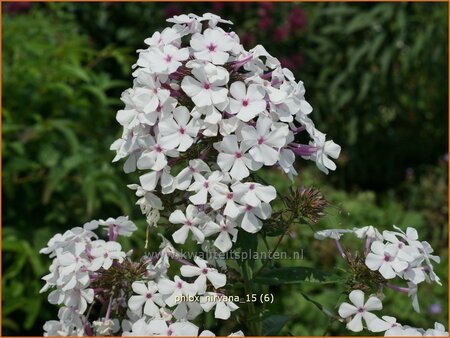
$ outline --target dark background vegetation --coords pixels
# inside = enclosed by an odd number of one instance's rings
[[[2,311],[3,335],[41,335],[43,322],[56,317],[57,309],[46,302],[46,295],[38,293],[50,261],[37,253],[51,236],[92,219],[127,214],[140,226],[139,234],[143,234],[144,220],[135,204],[134,194],[125,187],[137,178],[124,175],[120,164],[111,164],[113,154],[108,147],[121,133],[115,118],[116,111],[121,108],[120,93],[131,85],[131,66],[136,60],[135,50],[144,47],[143,39],[166,26],[165,19],[175,14],[213,12],[233,21],[235,30],[247,48],[262,44],[305,82],[307,99],[314,108],[313,117],[319,129],[342,146],[337,171],[327,176],[317,172],[313,164],[299,163],[299,185],[319,187],[332,205],[316,228],[365,226],[371,224],[384,228],[393,225],[417,227],[421,236],[430,242],[442,259],[438,271],[444,286],[423,287],[421,293],[422,314],[414,314],[409,299],[403,295],[389,295],[385,303],[386,314],[396,315],[401,323],[431,327],[436,319],[447,325],[447,194],[448,87],[447,4],[443,3],[183,3],[3,3],[3,20],[2,195],[3,202],[2,225]],[[344,327],[332,323],[300,295],[301,290],[333,310],[338,298],[334,289],[303,284],[274,287],[276,299],[271,308],[272,312],[291,316],[280,333],[284,335],[348,334]],[[291,229],[291,237],[282,242],[282,250],[304,250],[304,264],[332,270],[341,263],[330,242],[312,242],[310,229]],[[274,171],[271,178],[281,191],[290,184]],[[142,247],[143,238],[138,235],[129,246]],[[354,251],[358,248],[352,243],[347,243]]]

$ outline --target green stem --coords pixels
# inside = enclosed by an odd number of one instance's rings
[[[253,318],[253,320],[248,323],[248,326],[251,331],[249,335],[254,336],[261,336],[261,328],[259,324],[259,321],[255,321],[254,318],[256,315],[256,310],[255,305],[253,301],[248,301],[247,304],[249,317],[253,317]],[[245,261],[242,266],[242,270],[244,281],[244,286],[246,294],[250,296],[250,300],[253,292],[252,284],[249,271],[250,268],[247,261]],[[247,297],[246,295],[246,299],[248,299]]]
[[[267,239],[265,235],[263,234],[261,234],[261,235],[263,239],[263,241],[265,245],[267,250],[270,250],[270,247],[267,241]]]
[[[279,238],[273,250],[269,259],[265,261],[263,265],[261,267],[255,274],[255,276],[262,272],[270,262],[272,262],[273,253],[276,252],[276,251],[282,240],[286,234],[288,232],[284,232]]]

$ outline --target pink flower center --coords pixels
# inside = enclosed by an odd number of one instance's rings
[[[179,129],[179,133],[183,135],[185,132],[185,128],[181,127]]]
[[[251,205],[246,205],[246,211],[251,211],[253,208]]]
[[[249,103],[249,100],[247,99],[245,99],[242,101],[242,105],[245,107],[247,107]]]
[[[390,262],[391,260],[391,256],[389,254],[385,253],[384,256],[384,261],[386,262]]]
[[[254,185],[253,183],[249,185],[249,190],[254,190],[255,188],[255,183]]]
[[[190,226],[192,226],[192,222],[189,220],[187,220],[185,224],[185,225]]]
[[[258,138],[257,141],[259,145],[263,144],[265,140],[264,141],[264,136],[263,138],[262,136]]]
[[[205,83],[204,82],[203,87],[205,90],[209,90],[211,88],[209,83]]]
[[[192,172],[196,172],[195,168],[190,165],[189,166],[189,170]]]
[[[217,48],[217,45],[216,45],[212,43],[208,44],[210,45],[207,45],[208,50],[211,52],[215,52]]]
[[[226,197],[228,198],[226,199],[231,199],[229,200],[233,199],[233,192],[228,192]]]
[[[170,63],[172,61],[173,57],[173,56],[168,54],[166,55],[165,56],[164,60],[168,63]]]
[[[208,273],[208,269],[207,268],[203,268],[202,271],[203,274],[207,274]]]
[[[155,144],[154,150],[159,153],[163,152],[162,151],[162,149],[160,145],[158,143],[156,146]]]
[[[171,330],[170,328],[167,332],[168,337],[169,336],[172,336],[173,332],[172,328]]]
[[[108,258],[108,253],[104,253],[103,257],[106,258]]]
[[[206,181],[203,183],[203,187],[205,188],[209,188],[209,183],[210,182]]]
[[[178,289],[182,289],[183,285],[182,286],[182,282],[177,282],[176,286]]]
[[[146,296],[147,299],[151,299],[152,298],[152,294],[151,293],[147,293]]]
[[[361,313],[363,313],[365,311],[364,308],[358,308],[358,312]]]
[[[235,157],[238,159],[242,157],[242,153],[240,152],[235,152]]]

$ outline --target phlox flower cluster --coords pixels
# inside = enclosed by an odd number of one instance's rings
[[[67,231],[63,234],[56,234],[40,252],[49,255],[53,260],[50,266],[50,273],[43,277],[46,283],[40,292],[44,292],[50,289],[54,289],[48,296],[48,301],[52,304],[64,305],[58,311],[59,321],[53,320],[46,323],[44,329],[47,335],[82,335],[86,334],[85,328],[88,323],[85,314],[89,304],[94,301],[95,291],[91,284],[97,278],[106,270],[110,269],[113,264],[122,263],[126,257],[126,253],[122,251],[121,245],[115,241],[118,234],[129,236],[135,228],[134,224],[125,217],[121,217],[116,220],[112,219],[105,221],[94,221],[86,224],[82,227],[77,227]],[[101,240],[93,231],[100,226],[106,226],[111,234],[110,241]]]
[[[223,252],[230,250],[240,229],[252,233],[258,232],[271,214],[270,202],[276,198],[275,188],[257,181],[255,173],[264,166],[275,166],[290,177],[297,174],[292,164],[298,156],[315,162],[320,170],[326,173],[336,168],[333,160],[340,154],[340,147],[315,128],[310,116],[312,108],[304,98],[305,90],[302,82],[297,82],[291,72],[284,67],[260,45],[248,51],[240,44],[238,35],[218,26],[232,24],[210,13],[200,16],[190,14],[177,16],[167,20],[174,24],[144,41],[149,47],[141,50],[135,66],[133,87],[125,91],[121,97],[126,107],[117,113],[117,120],[123,127],[122,136],[110,146],[116,153],[115,161],[125,158],[124,171],[128,173],[139,170],[139,184],[130,185],[139,198],[138,202],[149,223],[155,225],[164,206],[163,201],[167,195],[176,203],[187,204],[184,210],[176,210],[169,217],[170,222],[181,227],[172,236],[175,243],[183,244],[189,237],[201,244],[208,237],[215,236],[214,245]],[[309,141],[300,144],[300,139]]]
[[[394,225],[394,231],[384,229],[382,233],[372,226],[367,226],[362,228],[344,229],[331,229],[315,232],[315,238],[321,240],[328,238],[333,239],[336,243],[337,248],[343,258],[350,264],[355,264],[360,254],[353,255],[342,247],[340,239],[344,234],[352,234],[363,242],[363,259],[359,261],[367,271],[367,278],[370,282],[377,281],[376,295],[370,296],[368,300],[364,303],[364,291],[357,289],[350,291],[349,298],[352,304],[344,302],[339,306],[339,315],[347,321],[347,329],[357,332],[364,330],[363,321],[367,330],[374,332],[385,332],[385,336],[399,336],[403,335],[410,336],[440,336],[448,335],[441,323],[435,323],[435,328],[426,330],[399,324],[394,317],[385,316],[381,319],[370,311],[382,310],[383,291],[385,287],[392,289],[398,292],[407,294],[412,300],[412,307],[416,312],[420,312],[419,303],[417,293],[419,284],[424,282],[441,284],[440,280],[434,271],[433,263],[440,263],[440,258],[432,254],[433,250],[428,242],[420,240],[416,229],[409,227],[405,231]],[[398,280],[403,280],[405,287],[392,283]],[[369,272],[376,272],[375,276]]]
[[[226,275],[220,272],[198,257],[191,263],[183,259],[169,242],[164,239],[159,255],[154,260],[144,256],[139,263],[132,262],[130,256],[121,250],[121,246],[117,241],[117,235],[130,236],[137,227],[125,217],[114,219],[110,218],[106,221],[93,221],[54,236],[40,252],[53,258],[49,274],[42,278],[47,282],[40,292],[54,289],[48,296],[49,303],[62,305],[58,313],[59,320],[52,320],[44,323],[45,336],[56,336],[111,335],[120,331],[125,336],[145,336],[149,335],[174,336],[214,335],[209,331],[199,332],[199,327],[190,322],[203,312],[213,311],[216,319],[227,320],[238,306],[229,299],[221,288],[226,285]],[[96,304],[105,304],[106,310],[104,317],[92,320],[91,309]],[[170,279],[167,273],[171,260],[181,263],[180,275]],[[107,241],[99,239],[95,231],[100,226],[111,240]],[[231,335],[243,336],[243,332],[239,331]],[[126,280],[131,273],[131,280]]]
[[[117,120],[123,127],[122,137],[113,143],[111,149],[116,151],[115,161],[125,158],[124,171],[128,173],[139,170],[139,183],[130,185],[139,198],[137,203],[151,225],[157,226],[160,214],[178,228],[171,235],[174,243],[183,244],[190,239],[201,245],[211,241],[213,247],[202,245],[202,249],[228,252],[237,240],[239,231],[255,233],[261,230],[264,221],[271,217],[271,203],[276,197],[275,187],[260,182],[254,174],[264,166],[275,166],[291,178],[297,174],[293,166],[296,156],[315,161],[320,170],[327,172],[336,168],[331,158],[337,158],[341,148],[315,128],[309,116],[313,109],[304,98],[305,90],[302,82],[297,82],[289,70],[281,67],[280,62],[259,45],[248,51],[244,49],[235,33],[220,27],[232,23],[212,14],[176,16],[168,20],[173,25],[145,40],[148,48],[140,50],[134,73],[134,85],[121,95],[126,107],[117,113]],[[206,261],[196,258],[194,267],[185,263],[180,270],[181,277],[195,279],[191,284],[177,276],[173,280],[156,274],[156,282],[146,287],[158,293],[158,301],[145,302],[143,317],[133,325],[127,334],[149,335],[178,333],[181,326],[185,335],[196,335],[199,328],[185,320],[192,320],[200,313],[215,308],[215,318],[228,319],[237,306],[233,302],[208,300],[204,295],[222,295],[221,288],[226,286],[226,276],[218,272],[217,268],[226,268],[225,262],[211,262],[214,266],[208,266]],[[142,295],[130,299],[130,309],[140,310],[144,289],[142,285],[133,284],[133,289]],[[197,302],[175,302],[182,296],[200,296]],[[155,267],[168,269],[167,261],[162,256]],[[184,325],[168,326],[167,319],[173,317]],[[168,214],[166,200],[180,207]],[[166,307],[175,307],[169,316],[156,310]],[[300,137],[309,141],[305,144],[299,142]]]

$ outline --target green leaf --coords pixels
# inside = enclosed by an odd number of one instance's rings
[[[372,73],[365,73],[363,76],[362,80],[362,84],[358,95],[357,100],[359,102],[363,101],[366,97],[368,93],[372,83],[372,77],[373,79]]]
[[[24,242],[24,248],[25,248],[28,255],[28,259],[29,263],[31,266],[35,275],[39,276],[44,273],[45,269],[41,260],[41,256],[36,254],[35,250],[34,248],[30,246],[28,242]]]
[[[80,146],[76,133],[74,131],[74,125],[73,121],[60,119],[55,119],[50,121],[51,126],[56,129],[63,134],[72,151],[72,153],[77,153]]]
[[[365,56],[369,51],[373,43],[369,42],[364,43],[360,48],[356,49],[349,50],[349,60],[347,68],[347,71],[350,73],[355,72],[355,70],[358,64],[365,60]]]
[[[258,239],[256,234],[251,234],[245,231],[241,231],[238,236],[237,247],[241,249],[240,254],[240,259],[236,259],[241,266],[244,262],[248,262],[249,265],[252,269],[254,266],[254,256],[257,251]]]
[[[13,264],[4,273],[2,277],[4,280],[9,279],[15,277],[20,273],[27,261],[27,257],[25,253],[18,253],[15,258]]]
[[[31,329],[36,321],[36,319],[38,316],[41,308],[42,298],[40,297],[36,297],[34,298],[28,302],[26,309],[27,315],[24,323],[24,327],[28,330]]]
[[[371,60],[375,60],[375,57],[378,53],[382,45],[386,38],[386,35],[382,34],[378,34],[371,43],[371,46],[368,57]]]
[[[379,61],[380,63],[381,73],[383,76],[387,76],[388,73],[391,68],[392,58],[393,60],[394,54],[394,50],[390,49],[386,49],[381,56],[381,57]]]
[[[284,267],[270,270],[260,275],[254,279],[254,282],[269,285],[292,284],[308,282],[309,283],[318,283],[322,284],[331,283],[335,283],[337,280],[337,276],[329,274],[313,268],[305,267]]]
[[[315,305],[318,309],[326,315],[333,318],[340,320],[338,321],[343,321],[342,319],[334,314],[326,308],[321,304],[314,300],[308,297],[305,293],[301,292],[300,292],[303,297],[309,302],[310,302]]]
[[[366,12],[361,13],[361,14],[354,16],[352,20],[347,24],[345,30],[347,35],[348,34],[352,34],[356,32],[361,30],[370,28],[372,24],[372,22],[370,21]]]
[[[263,336],[267,336],[276,335],[280,332],[283,327],[291,318],[291,316],[274,314],[269,316],[263,320],[262,325],[262,332]]]
[[[73,78],[78,79],[84,82],[88,82],[90,81],[90,77],[87,71],[81,67],[80,66],[66,65],[64,67],[63,65],[63,70],[69,75]]]

